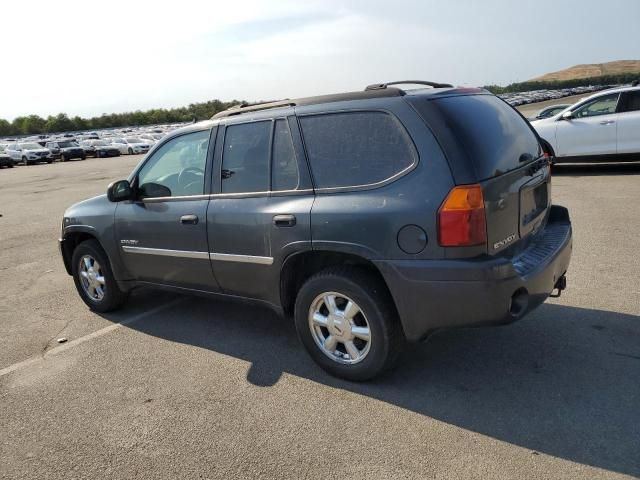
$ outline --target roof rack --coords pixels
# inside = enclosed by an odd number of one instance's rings
[[[429,86],[433,88],[453,88],[453,85],[450,84],[418,80],[404,80],[402,81],[397,81],[384,83],[374,84],[370,85],[365,88],[365,91],[378,90],[385,89],[389,86],[393,85],[406,84],[412,84]]]
[[[386,86],[375,89],[368,89],[363,91],[349,92],[334,94],[299,98],[291,100],[287,99],[279,101],[252,103],[254,104],[243,103],[236,105],[214,115],[212,119],[228,118],[232,116],[261,111],[276,108],[313,105],[333,102],[357,100],[401,96],[405,95],[404,91],[398,88],[392,87],[385,87],[392,84],[383,84]]]
[[[214,115],[212,119],[232,116],[242,114],[242,113],[253,112],[280,107],[295,106],[296,103],[288,99],[283,100],[258,102],[254,103],[247,103],[245,102],[231,107]]]

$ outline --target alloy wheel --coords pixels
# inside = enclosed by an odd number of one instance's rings
[[[104,274],[101,266],[95,258],[90,255],[85,255],[81,257],[78,271],[81,285],[83,290],[90,299],[97,302],[102,301],[105,295],[106,288]]]
[[[338,363],[351,365],[358,363],[365,359],[370,350],[371,340],[371,332],[369,324],[364,313],[357,303],[345,295],[335,292],[326,292],[317,296],[310,306],[308,317],[308,322],[314,341],[323,354]]]

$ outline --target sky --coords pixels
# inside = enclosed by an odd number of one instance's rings
[[[414,0],[349,0],[260,1],[252,0],[153,2],[110,0],[81,1],[3,0],[2,5],[2,65],[0,76],[0,118],[11,120],[19,115],[37,114],[44,117],[62,112],[86,117],[115,112],[176,107],[211,99],[259,101],[363,89],[368,84],[397,80],[420,79],[472,86],[513,83],[577,64],[640,59],[640,0]]]

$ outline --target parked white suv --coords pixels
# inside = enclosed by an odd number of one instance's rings
[[[640,87],[623,87],[600,92],[581,101],[550,118],[530,122],[541,137],[551,145],[556,163],[586,161],[627,161],[640,160]]]
[[[6,154],[8,154],[15,163],[21,162],[25,165],[31,165],[40,162],[52,163],[53,159],[51,151],[34,142],[16,142],[9,144],[6,148]]]

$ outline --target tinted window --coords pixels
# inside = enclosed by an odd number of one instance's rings
[[[621,107],[618,111],[623,112],[640,111],[640,91],[633,91],[629,92],[623,92],[621,100]]]
[[[273,145],[272,172],[272,190],[295,190],[299,184],[299,175],[298,166],[291,135],[287,121],[283,120],[277,120],[275,124]]]
[[[302,117],[300,121],[315,182],[316,188],[326,188],[374,184],[386,180],[415,163],[417,155],[409,137],[397,120],[391,115],[381,112],[351,112]]]
[[[162,145],[144,165],[138,175],[138,184],[143,197],[198,195],[204,193],[204,176],[210,132],[209,130],[179,136]]]
[[[615,113],[619,95],[619,94],[606,95],[592,101],[574,111],[574,116],[577,118],[582,118],[603,115]]]
[[[269,136],[271,132],[271,121],[228,126],[225,133],[224,148],[222,164],[222,174],[221,189],[222,193],[238,193],[261,192],[269,190]]]
[[[473,164],[478,181],[499,175],[522,166],[521,160],[529,157],[533,159],[541,155],[537,137],[527,121],[522,118],[514,108],[493,95],[458,95],[430,101],[418,97],[413,101],[418,111],[424,110],[425,118],[435,115],[442,116],[447,129],[459,145],[460,151],[465,153]],[[446,133],[437,133],[443,137]]]

